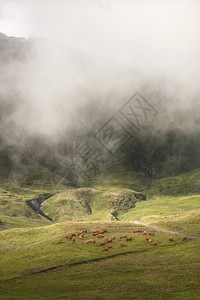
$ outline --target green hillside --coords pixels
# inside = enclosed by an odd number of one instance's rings
[[[147,78],[131,68],[88,56],[41,38],[25,39],[10,37],[0,33],[0,86],[0,299],[12,300],[42,299],[96,300],[137,299],[173,299],[198,300],[200,293],[199,289],[200,203],[200,142],[198,94],[187,103],[187,96],[165,78]],[[74,92],[67,88],[79,80]]]

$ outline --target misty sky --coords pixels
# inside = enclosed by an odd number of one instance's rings
[[[0,0],[0,31],[10,36],[22,36],[28,38],[32,36],[45,36],[59,42],[41,45],[39,42],[37,50],[38,58],[35,62],[30,58],[27,65],[21,65],[16,68],[15,63],[9,65],[4,72],[0,72],[2,82],[7,82],[8,86],[0,89],[4,99],[10,99],[9,91],[13,88],[13,81],[17,91],[24,100],[19,103],[9,120],[17,124],[16,128],[26,128],[33,132],[44,132],[51,135],[74,122],[72,110],[77,106],[80,111],[90,98],[93,102],[108,101],[107,97],[117,103],[117,97],[125,101],[127,96],[142,86],[146,86],[145,77],[149,80],[147,85],[152,92],[152,101],[159,101],[161,96],[153,97],[154,93],[157,87],[164,96],[162,100],[166,97],[175,104],[165,103],[165,107],[171,115],[171,109],[178,110],[185,108],[195,101],[199,103],[200,85],[200,52],[200,1],[195,0],[65,0]],[[76,59],[67,52],[78,50]],[[60,45],[65,44],[70,50],[65,52],[66,48]],[[141,80],[137,74],[142,74]],[[168,86],[168,81],[174,84]],[[12,79],[15,73],[17,77]],[[162,83],[162,77],[166,82]],[[196,106],[193,110],[198,111]],[[9,128],[8,124],[4,127]]]
[[[195,81],[199,73],[199,64],[200,10],[200,2],[197,0],[170,0],[166,1],[158,0],[67,0],[0,0],[0,32],[15,36],[48,36],[62,42],[68,46],[73,47],[90,54],[111,58],[115,61],[137,68],[153,71],[162,71],[173,77],[177,75],[181,77]]]

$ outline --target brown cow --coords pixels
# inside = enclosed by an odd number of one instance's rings
[[[113,235],[112,240],[115,240],[115,236],[114,237]]]
[[[103,247],[102,252],[107,251],[108,251],[108,250],[107,246],[106,248],[104,248]]]
[[[173,238],[171,237],[169,237],[169,241],[173,241]]]
[[[106,243],[112,243],[112,239],[108,239],[107,238]]]
[[[75,238],[72,238],[72,242],[74,243],[75,242]]]
[[[146,237],[146,240],[149,241],[151,239],[148,237]]]
[[[98,234],[95,236],[98,238],[103,238],[105,236]]]
[[[121,239],[122,238],[126,238],[128,236],[123,234],[122,234],[120,238]]]
[[[94,239],[90,239],[91,244],[92,243],[96,243]]]
[[[58,244],[61,243],[61,239],[58,239]]]
[[[145,231],[144,230],[143,235],[146,235],[148,233]]]
[[[99,245],[99,247],[105,245],[105,242],[101,242]]]
[[[88,244],[92,242],[90,240],[86,240],[85,242],[84,240],[84,244]]]
[[[153,246],[156,246],[157,244],[157,242],[151,242],[152,247]]]
[[[187,236],[183,236],[182,241],[183,239],[183,241],[187,239]]]
[[[148,232],[147,235],[151,235],[155,236],[154,232]]]
[[[119,243],[121,244],[119,245],[124,246],[124,243],[122,242]]]
[[[80,239],[82,240],[83,239],[83,235],[80,235],[79,238]]]
[[[127,237],[126,239],[126,243],[127,242],[132,240],[132,237]]]
[[[112,245],[108,244],[107,247],[108,248],[113,248]]]

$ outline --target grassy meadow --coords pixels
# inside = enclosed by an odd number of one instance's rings
[[[78,188],[66,188],[62,186],[54,192],[52,188],[41,189],[38,185],[33,188],[20,188],[14,187],[10,190],[4,186],[0,190],[0,299],[103,299],[199,299],[200,289],[200,257],[199,253],[200,245],[200,197],[198,192],[199,170],[171,178],[155,179],[152,183],[138,176],[135,181],[127,174],[126,180],[119,181],[114,175],[111,183],[109,175],[102,180],[98,178],[89,186]],[[27,201],[45,198],[40,209],[43,214],[52,218],[52,222],[27,205]],[[153,231],[156,235],[149,237],[158,244],[153,246],[146,240],[146,236],[141,233],[132,233],[136,228],[145,231]],[[149,226],[155,226],[177,232],[173,234],[151,229],[145,226],[134,224],[135,219]],[[87,233],[83,233],[83,240],[76,236],[74,243],[65,236],[87,228]],[[101,251],[107,245],[99,246],[101,242],[114,237],[111,244],[112,248],[105,252]],[[102,238],[94,237],[91,232],[96,229],[107,229]],[[183,239],[178,233],[182,233],[196,237]],[[120,238],[122,234],[126,234],[133,239],[129,241]],[[95,243],[83,243],[90,239],[94,239]],[[180,188],[187,184],[187,190]],[[47,193],[51,195],[45,200]]]
[[[127,222],[116,222],[102,223],[98,222],[88,223],[71,223],[67,222],[38,228],[10,229],[0,233],[1,244],[0,273],[0,293],[1,299],[122,299],[168,299],[198,299],[200,279],[199,274],[200,263],[199,256],[200,239],[187,239],[183,241],[181,236],[173,236],[173,241],[169,241],[170,234],[154,231],[155,235],[151,239],[157,242],[158,246],[150,246],[143,233],[132,233],[137,227],[145,231],[146,228],[136,226]],[[104,238],[99,239],[92,236],[92,229],[107,229],[106,237],[116,236],[112,243],[112,248],[107,252],[103,252],[99,244]],[[87,232],[81,241],[77,236],[74,243],[65,238],[66,233],[77,231],[87,227]],[[133,239],[127,243],[125,239],[120,239],[121,234],[126,234]],[[84,240],[94,238],[97,243],[84,244]],[[125,246],[119,245],[122,240]],[[61,243],[57,242],[61,237]]]

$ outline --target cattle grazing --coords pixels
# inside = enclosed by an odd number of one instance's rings
[[[157,244],[157,242],[151,242],[152,247],[153,246],[156,246]]]
[[[187,236],[183,236],[182,241],[183,239],[183,241],[187,239]]]
[[[120,242],[120,246],[124,246],[124,243],[122,242]]]
[[[61,239],[58,239],[58,243],[61,243]]]
[[[121,239],[122,238],[126,238],[128,236],[123,234],[122,234],[120,238]]]
[[[112,243],[112,239],[108,239],[107,238],[106,243]]]
[[[132,237],[127,237],[126,239],[126,243],[127,242],[132,240]]]
[[[98,238],[103,238],[105,236],[98,234],[95,236]]]
[[[171,237],[170,236],[169,241],[173,241],[173,238]]]
[[[80,235],[79,238],[80,239],[82,240],[83,239],[83,235]]]
[[[94,239],[90,239],[91,244],[92,243],[96,243]]]
[[[148,237],[146,237],[146,240],[149,241],[151,239]]]
[[[113,235],[112,240],[115,240],[115,236],[114,237]]]
[[[144,230],[143,235],[146,235],[148,233],[145,231]]]
[[[107,247],[108,248],[113,248],[112,245],[108,244]]]
[[[104,248],[103,247],[102,252],[108,251],[108,248],[106,248],[108,247]]]
[[[86,240],[85,242],[84,240],[84,244],[88,244],[92,242],[90,240]]]
[[[134,232],[132,233],[142,233],[143,231],[144,230],[137,229],[132,231]]]
[[[100,248],[102,246],[105,245],[105,242],[101,242],[99,245]]]
[[[75,242],[75,238],[72,238],[72,242],[74,243]]]
[[[151,235],[155,236],[154,232],[148,232],[147,235]]]

